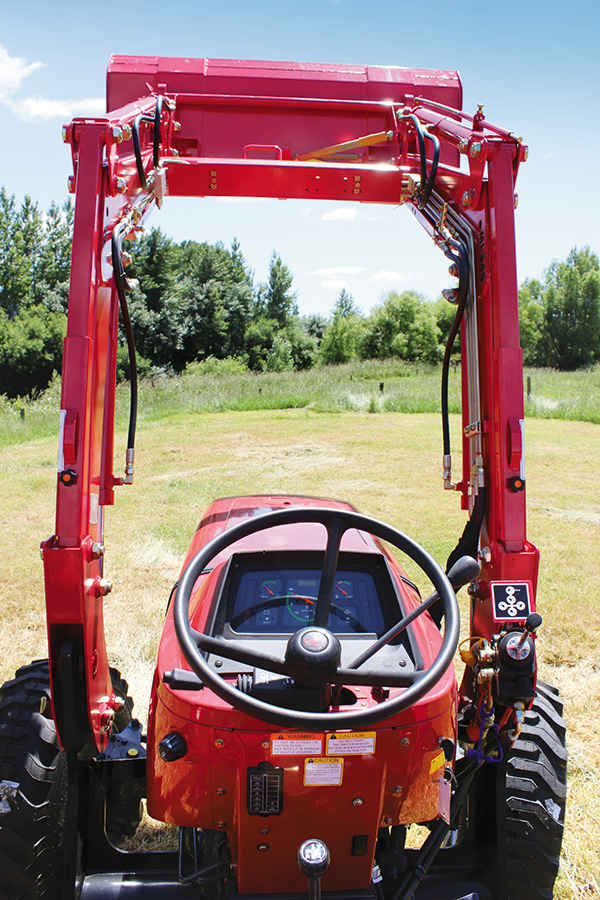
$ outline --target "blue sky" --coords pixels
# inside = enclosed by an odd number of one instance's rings
[[[251,59],[270,59],[457,69],[462,77],[465,111],[472,112],[483,102],[486,118],[523,136],[530,149],[529,159],[521,169],[518,182],[517,239],[519,278],[538,277],[553,258],[564,258],[572,246],[588,244],[600,253],[600,233],[597,209],[600,198],[599,154],[600,6],[590,0],[573,0],[569,5],[523,0],[520,4],[433,0],[421,3],[381,0],[247,0],[175,0],[170,4],[148,0],[138,3],[22,0],[3,10],[0,28],[0,183],[20,201],[27,192],[42,208],[65,199],[71,156],[61,140],[61,126],[75,115],[96,114],[102,110],[107,62],[111,53]],[[229,202],[213,200],[170,200],[150,221],[176,239],[221,240],[228,246],[236,236],[258,282],[266,278],[272,249],[276,249],[293,273],[301,313],[330,312],[343,285],[366,312],[388,291],[415,288],[434,299],[448,283],[447,263],[406,210],[355,204],[307,204],[300,201]]]

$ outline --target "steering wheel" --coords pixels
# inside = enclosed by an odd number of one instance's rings
[[[191,668],[207,687],[235,708],[255,718],[287,728],[327,731],[346,728],[360,729],[404,711],[421,698],[441,679],[451,662],[458,642],[459,630],[459,610],[453,588],[440,566],[419,544],[401,532],[377,520],[352,511],[315,507],[299,507],[284,509],[247,519],[219,534],[195,555],[183,573],[174,600],[174,624],[180,647]],[[327,538],[314,623],[297,631],[290,637],[284,658],[279,658],[233,641],[214,638],[194,629],[189,620],[189,608],[192,591],[199,576],[217,554],[241,539],[273,527],[302,523],[320,523],[326,528]],[[341,647],[338,638],[325,628],[329,615],[341,541],[344,533],[351,529],[361,530],[396,547],[416,563],[432,583],[438,594],[444,620],[444,634],[438,654],[430,667],[404,675],[382,668],[380,672],[361,672],[360,667],[369,655],[368,649],[346,668],[340,666]],[[407,688],[395,697],[381,701],[377,706],[345,712],[321,713],[285,709],[246,694],[212,670],[202,655],[204,650],[229,659],[291,678],[302,684],[315,687],[323,684],[398,687]],[[418,609],[405,618],[412,620],[420,614]]]

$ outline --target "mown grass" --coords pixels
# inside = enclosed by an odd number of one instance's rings
[[[303,372],[255,373],[226,360],[192,366],[180,377],[157,375],[142,380],[139,387],[139,423],[195,413],[309,408],[319,412],[335,413],[351,411],[417,413],[438,412],[440,407],[440,368],[420,364],[409,364],[399,360],[371,361],[332,367],[318,367]],[[546,370],[526,370],[524,379],[525,413],[527,417],[600,423],[600,366],[591,370],[569,373]],[[48,437],[55,433],[60,397],[60,384],[58,379],[36,400],[21,399],[12,402],[0,396],[0,446]],[[454,366],[449,378],[449,407],[451,414],[460,412],[460,370]],[[129,393],[127,384],[120,384],[117,393],[117,422],[124,427],[128,414]]]
[[[116,587],[104,605],[111,661],[120,667],[131,682],[140,718],[144,716],[167,596],[202,510],[217,495],[279,492],[341,497],[416,537],[442,562],[454,545],[465,521],[455,496],[441,491],[441,450],[438,412],[439,372],[382,363],[293,374],[192,373],[178,380],[159,378],[142,384],[135,485],[118,490],[116,506],[106,512],[107,575]],[[563,857],[555,900],[587,900],[600,896],[600,850],[594,836],[600,833],[597,799],[600,794],[600,669],[597,658],[600,633],[597,599],[600,594],[600,427],[599,371],[569,375],[533,371],[527,428],[528,535],[541,549],[539,604],[544,620],[539,639],[541,676],[561,688],[569,732],[569,799]],[[9,677],[17,666],[45,654],[44,590],[38,543],[53,530],[54,516],[58,384],[43,397],[22,407],[6,404],[0,408],[0,682]],[[119,391],[117,447],[124,446],[128,396],[124,385]],[[385,410],[387,401],[432,404],[433,410],[413,415]],[[452,408],[457,410],[459,376],[451,375]],[[458,450],[459,417],[452,415],[453,444]],[[588,422],[577,421],[577,415],[588,414]]]

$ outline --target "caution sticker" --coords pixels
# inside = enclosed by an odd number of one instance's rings
[[[286,756],[299,755],[306,756],[311,755],[320,756],[322,752],[322,739],[321,735],[292,733],[286,734],[281,733],[271,737],[271,755],[276,756]]]
[[[442,749],[432,760],[430,766],[430,774],[434,773],[442,767],[445,763],[446,759],[445,754]]]
[[[373,754],[375,751],[375,746],[376,732],[349,733],[345,732],[343,733],[331,733],[326,735],[326,752],[328,756],[349,755],[360,755]]]
[[[344,758],[318,757],[305,759],[304,776],[304,786],[333,786],[342,784]]]

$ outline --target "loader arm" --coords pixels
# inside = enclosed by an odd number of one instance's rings
[[[517,136],[485,121],[481,110],[472,115],[462,112],[462,88],[456,72],[393,68],[114,56],[108,67],[106,116],[76,119],[63,130],[74,160],[70,188],[75,197],[73,253],[61,396],[61,426],[55,534],[43,546],[54,710],[62,745],[85,757],[104,749],[115,709],[104,637],[102,605],[111,585],[103,577],[103,524],[105,507],[113,504],[115,488],[132,481],[135,425],[135,396],[124,473],[115,475],[113,444],[119,306],[126,318],[126,279],[121,261],[122,240],[134,238],[154,208],[172,196],[250,196],[407,205],[459,273],[456,296],[462,346],[462,474],[453,484],[448,434],[444,446],[444,487],[458,491],[469,520],[462,541],[471,554],[479,552],[484,568],[471,589],[471,634],[485,638],[497,631],[491,585],[526,585],[533,611],[539,555],[526,536],[523,425],[522,363],[519,336],[514,217],[516,176],[528,152]]]

